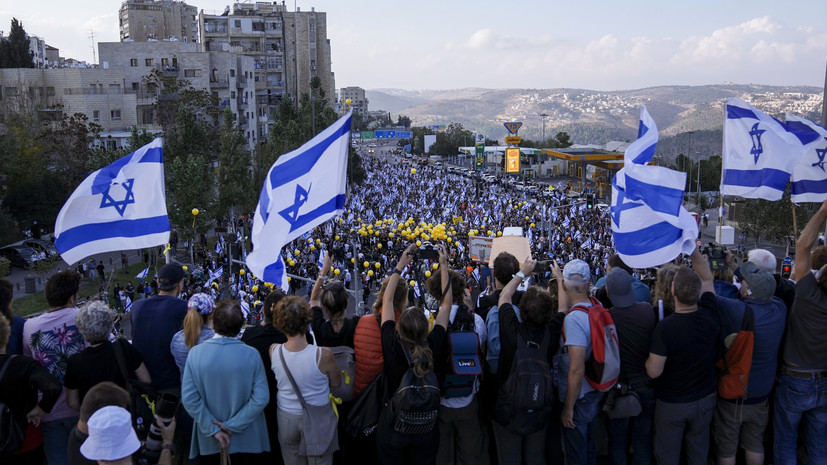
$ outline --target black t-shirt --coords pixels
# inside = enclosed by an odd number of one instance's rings
[[[649,382],[649,378],[646,372],[645,363],[648,357],[655,325],[655,320],[651,305],[643,302],[637,302],[629,307],[611,307],[610,312],[617,330],[621,354],[621,370],[620,381],[634,385],[641,385]]]
[[[257,350],[265,367],[265,373],[268,383],[270,398],[268,409],[275,411],[277,395],[277,383],[271,365],[271,361],[269,353],[269,349],[272,344],[282,344],[287,342],[287,337],[280,331],[270,324],[251,327],[243,332],[241,341]]]
[[[808,273],[795,284],[795,299],[788,318],[785,340],[783,346],[783,358],[784,362],[797,370],[806,371],[820,371],[827,370],[827,359],[824,355],[827,350],[827,338],[824,333],[827,329],[827,295],[820,287],[813,273]]]
[[[491,293],[479,298],[478,305],[475,311],[478,314],[485,320],[490,309],[498,305],[499,297],[501,292],[501,288]],[[522,291],[516,291],[512,297],[512,304],[518,306],[523,294]]]
[[[318,346],[333,347],[346,346],[354,349],[354,336],[359,317],[345,318],[342,329],[338,333],[334,332],[332,325],[330,321],[325,320],[323,308],[315,305],[312,309],[313,316],[312,329]]]
[[[674,313],[662,321],[657,325],[653,334],[650,352],[654,354],[668,357],[662,374],[658,379],[656,390],[657,398],[665,402],[680,403],[695,401],[716,392],[716,376],[714,364],[718,357],[720,349],[720,327],[715,294],[708,292],[702,295],[698,305],[698,310],[690,313]]]
[[[126,389],[126,384],[117,360],[112,343],[107,341],[97,346],[89,347],[80,352],[69,356],[64,384],[67,389],[75,389],[79,391],[79,397],[82,402],[88,390],[97,384],[104,381],[110,381]],[[141,355],[135,348],[124,339],[118,339],[115,343],[121,347],[125,359],[127,375],[131,377],[135,371],[143,362]]]
[[[180,387],[181,375],[170,350],[170,343],[174,334],[181,330],[183,321],[187,311],[187,301],[168,295],[159,295],[146,299],[142,299],[135,302],[131,313],[132,331],[132,342],[135,348],[141,353],[152,380],[152,387],[157,390],[161,390]]]
[[[45,412],[51,412],[62,391],[59,379],[55,377],[42,365],[28,356],[16,355],[9,363],[0,385],[0,401],[6,402],[16,418],[21,418],[38,404]],[[13,354],[0,354],[0,368]],[[42,397],[38,403],[38,392],[42,393]]]
[[[387,377],[388,389],[391,395],[397,390],[405,373],[408,369],[408,363],[403,349],[396,335],[396,324],[393,320],[383,324],[381,328],[382,347],[384,362],[384,372]],[[435,361],[440,359],[443,355],[443,350],[446,338],[446,332],[443,327],[436,325],[427,337],[427,341]]]
[[[79,431],[76,424],[69,435],[67,447],[67,456],[69,465],[97,465],[97,461],[92,461],[87,459],[81,454],[80,449],[81,446],[88,437],[88,435]]]
[[[548,326],[540,328],[530,327],[519,322],[512,304],[506,303],[499,307],[500,351],[499,365],[497,375],[498,387],[502,386],[509,376],[513,359],[517,349],[517,333],[520,332],[521,337],[527,342],[533,342],[539,345],[543,343],[543,337],[547,338],[548,347],[547,356],[547,361],[551,362],[552,358],[559,348],[559,342],[565,314],[561,313],[555,314]]]

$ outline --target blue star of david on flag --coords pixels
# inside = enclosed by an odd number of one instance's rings
[[[750,152],[754,157],[754,160],[757,165],[759,157],[763,153],[763,149],[761,141],[761,137],[766,130],[759,129],[759,123],[755,123],[749,133],[752,139],[752,148]]]
[[[294,203],[287,208],[280,211],[279,214],[281,216],[292,225],[296,223],[299,217],[299,213],[302,206],[308,201],[311,184],[306,191],[303,187],[297,184],[294,199]]]
[[[612,205],[610,209],[612,220],[616,226],[620,227],[620,216],[623,211],[642,206],[644,204],[640,202],[626,201],[626,196],[624,190],[618,190],[616,205]]]
[[[135,198],[133,190],[134,178],[131,178],[121,183],[114,182],[104,190],[101,201],[100,208],[114,207],[122,218],[127,206],[135,203]],[[117,200],[112,197],[111,192],[113,186],[118,185],[123,187],[125,194],[123,200]]]
[[[824,159],[827,154],[827,146],[823,147],[825,148],[815,150],[818,158],[818,162],[812,163],[811,167],[816,167],[816,166],[822,170],[822,172],[826,172],[824,167],[825,161]],[[827,136],[823,139],[827,140]]]

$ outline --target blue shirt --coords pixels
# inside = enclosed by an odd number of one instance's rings
[[[632,276],[632,284],[634,297],[636,302],[651,302],[651,295],[649,286],[648,286],[638,279]],[[599,288],[605,286],[607,277],[603,276],[595,282],[595,287]]]
[[[181,376],[170,350],[170,345],[173,335],[180,330],[187,311],[187,301],[167,295],[160,295],[153,297],[139,300],[134,303],[131,314],[133,346],[141,353],[152,380],[152,387],[157,390],[176,388],[181,386]]]

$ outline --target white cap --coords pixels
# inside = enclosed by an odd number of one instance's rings
[[[105,460],[110,461],[117,460],[130,456],[140,448],[140,443],[132,426],[132,416],[126,409],[116,406],[107,406],[98,410],[92,415],[87,423],[89,435],[81,446],[80,450],[83,456],[90,460]]]

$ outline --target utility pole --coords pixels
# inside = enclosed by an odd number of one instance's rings
[[[542,140],[541,144],[545,143],[546,139],[545,132],[545,124],[546,118],[550,115],[543,113],[539,115],[542,119]]]

